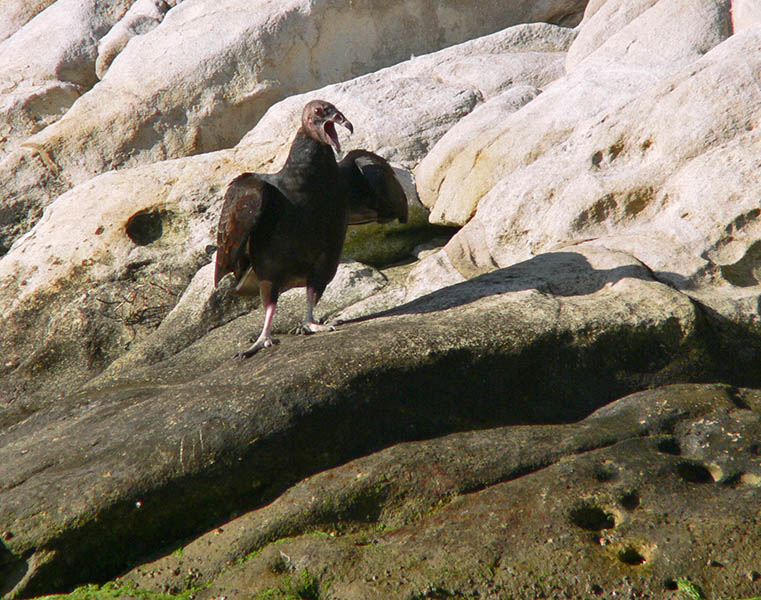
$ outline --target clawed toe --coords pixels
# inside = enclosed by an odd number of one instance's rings
[[[291,331],[294,333],[308,335],[312,334],[330,331],[335,331],[336,327],[332,324],[322,324],[315,322],[308,322],[304,321]]]
[[[235,359],[245,359],[249,358],[264,348],[273,346],[280,343],[279,339],[271,337],[267,337],[262,339],[258,339],[254,344],[244,351],[236,353],[234,356]]]

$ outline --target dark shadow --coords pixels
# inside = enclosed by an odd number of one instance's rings
[[[28,570],[28,563],[18,557],[10,551],[2,541],[0,541],[0,598],[4,598],[24,577]]]
[[[125,227],[125,231],[127,235],[136,245],[143,246],[148,245],[160,239],[163,234],[163,222],[166,218],[167,212],[156,210],[145,210],[132,215],[128,220]]]
[[[756,241],[750,246],[739,260],[733,264],[720,266],[722,276],[731,284],[738,287],[749,287],[758,285],[757,267],[761,262],[761,241]]]
[[[582,254],[571,252],[550,252],[532,258],[525,261],[478,276],[461,283],[448,286],[395,308],[347,321],[356,322],[387,316],[430,313],[468,304],[490,296],[533,289],[545,294],[560,297],[578,296],[595,293],[607,285],[615,283],[625,278],[633,278],[647,281],[662,280],[672,287],[683,289],[689,287],[687,280],[676,273],[661,273],[655,274],[643,265],[627,265],[610,269],[595,269]]]
[[[706,325],[702,330],[707,346],[711,353],[717,380],[742,388],[761,388],[761,371],[759,367],[761,356],[761,328],[751,322],[733,321],[707,305],[692,300],[704,318]],[[743,403],[742,398],[734,401],[740,408]]]

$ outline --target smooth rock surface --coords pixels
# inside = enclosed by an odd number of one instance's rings
[[[732,0],[732,20],[734,31],[737,32],[750,27],[757,27],[761,25],[761,5],[755,0]]]
[[[633,20],[660,0],[602,0],[602,2],[590,2],[587,6],[583,19],[578,28],[579,35],[569,49],[566,61],[566,67],[569,72],[573,70],[576,65],[602,45],[610,37],[625,27]]]
[[[99,40],[98,47],[98,53],[95,65],[95,72],[98,79],[102,79],[116,56],[124,49],[129,40],[137,35],[142,35],[155,28],[162,20],[168,10],[183,0],[136,0],[122,18],[110,29],[108,33]]]
[[[56,0],[6,0],[3,4],[3,18],[0,22],[0,41],[3,41],[15,33],[20,29],[35,16]]]
[[[449,183],[466,177],[475,162],[482,147],[483,136],[489,135],[496,122],[521,108],[540,94],[540,90],[530,85],[517,85],[489,100],[459,121],[441,138],[425,157],[415,171],[421,201],[427,208],[434,208],[430,218],[432,222],[449,225],[462,225],[468,222],[475,212],[476,205],[465,202],[447,204],[438,201],[440,195],[446,195],[448,191],[444,185],[445,180]]]

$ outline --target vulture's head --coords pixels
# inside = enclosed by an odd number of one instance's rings
[[[319,100],[313,100],[306,104],[303,110],[302,117],[302,126],[309,136],[321,143],[333,146],[338,154],[341,148],[335,126],[337,124],[341,125],[353,133],[353,126],[337,108],[327,101]]]

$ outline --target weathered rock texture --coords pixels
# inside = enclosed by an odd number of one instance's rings
[[[95,66],[95,71],[98,79],[102,79],[113,61],[125,47],[130,39],[136,36],[146,34],[157,26],[161,22],[168,11],[183,0],[137,0],[125,14],[98,43],[98,54]]]
[[[667,597],[687,578],[709,598],[747,597],[759,593],[759,429],[761,374],[761,248],[758,115],[761,110],[761,29],[755,3],[739,0],[616,0],[480,3],[477,13],[453,1],[126,2],[94,3],[59,0],[44,10],[30,3],[0,47],[0,72],[9,74],[0,103],[14,129],[3,141],[0,244],[0,593],[27,598],[117,577],[121,592],[194,594],[198,599],[335,598]],[[392,161],[410,197],[410,223],[352,229],[341,268],[317,312],[344,322],[334,333],[304,338],[287,334],[303,315],[303,291],[286,293],[274,322],[282,343],[244,362],[231,359],[262,326],[257,301],[237,299],[210,284],[216,225],[224,187],[241,171],[277,171],[306,101],[319,96],[336,104],[357,127],[343,148],[366,147]],[[41,54],[37,41],[57,13],[63,25]]]
[[[692,77],[693,63],[730,33],[728,3],[711,1],[689,2],[666,0],[657,3],[616,32],[581,62],[569,65],[569,75],[555,83],[525,109],[513,114],[509,107],[501,120],[493,118],[495,126],[487,136],[479,134],[468,137],[476,149],[461,152],[461,160],[469,161],[470,169],[447,169],[430,182],[421,182],[423,189],[439,190],[434,209],[445,214],[448,203],[468,203],[474,206],[498,184],[508,185],[507,180],[515,172],[534,184],[532,169],[550,174],[541,187],[550,188],[557,179],[569,180],[580,189],[596,192],[608,180],[591,169],[602,165],[594,157],[594,150],[588,155],[580,149],[569,152],[568,143],[600,144],[592,125],[605,130],[615,126],[628,130],[634,123],[610,118],[619,110],[636,112],[638,118],[661,119],[657,131],[663,135],[683,136],[700,144],[700,134],[690,138],[692,129],[684,130],[682,122],[665,121],[666,107],[660,113],[645,112],[660,103],[661,95],[674,94],[672,98],[682,97],[676,87],[677,80],[706,90],[700,83],[712,68],[707,65]],[[578,45],[588,48],[583,29],[569,51],[569,56]],[[739,50],[730,44],[716,58],[715,64],[722,62],[729,53]],[[670,157],[663,151],[664,158],[679,162],[689,152],[686,148],[684,154]],[[678,72],[681,66],[685,72],[658,85],[658,80]],[[598,13],[589,22],[590,27],[605,16]],[[736,76],[733,80],[737,86],[751,87]],[[638,164],[650,165],[656,158],[645,161],[638,155]],[[472,211],[464,211],[466,218],[458,220],[456,224],[464,224]],[[703,102],[698,95],[689,99],[697,105]],[[583,156],[585,170],[579,172],[579,161]],[[725,96],[724,101],[730,104],[735,98]],[[702,122],[697,119],[690,124],[699,127]],[[691,111],[679,111],[686,119]],[[424,197],[424,205],[434,204]],[[717,111],[716,118],[721,119],[723,114]],[[638,121],[638,128],[648,129]]]
[[[17,149],[25,139],[61,118],[78,98],[89,90],[96,82],[94,67],[97,54],[98,41],[127,10],[131,2],[127,0],[112,2],[95,2],[79,0],[58,0],[34,17],[31,21],[0,44],[0,119],[2,123],[0,134],[0,152],[5,153]]]
[[[514,597],[669,597],[678,579],[689,577],[709,597],[721,597],[729,588],[740,598],[756,593],[758,582],[756,538],[761,532],[756,505],[760,499],[761,468],[756,440],[761,432],[761,398],[757,391],[715,386],[672,386],[629,396],[604,408],[577,424],[511,427],[455,434],[429,441],[402,444],[303,480],[269,505],[238,518],[184,546],[180,551],[131,571],[121,580],[158,592],[187,590],[189,572],[199,598],[255,596],[266,591],[295,589],[309,581],[321,598]],[[706,531],[717,532],[718,543],[706,544]]]

